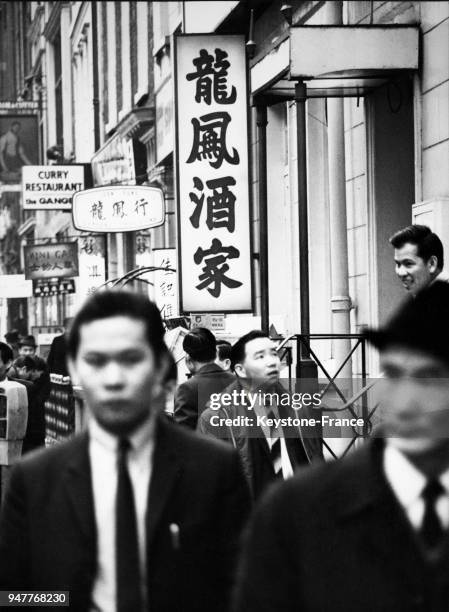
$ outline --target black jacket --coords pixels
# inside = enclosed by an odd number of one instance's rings
[[[198,418],[205,408],[209,401],[211,393],[219,393],[230,384],[235,381],[235,377],[232,373],[225,371],[215,363],[211,363],[205,365],[187,381],[179,385],[176,391],[174,403],[174,417],[175,421],[192,429],[196,429]]]
[[[265,435],[260,427],[254,424],[247,426],[242,420],[235,422],[230,426],[217,426],[211,421],[211,417],[238,419],[253,415],[240,401],[237,405],[222,405],[218,410],[211,406],[203,412],[198,421],[198,431],[211,437],[221,439],[231,443],[239,452],[248,481],[254,498],[258,498],[265,490],[268,484],[275,480],[275,474]],[[294,471],[313,462],[322,460],[321,438],[311,437],[310,432],[303,436],[303,429],[299,427],[282,427],[283,433],[290,462]],[[280,418],[295,417],[299,416],[290,406],[278,405]],[[222,392],[231,396],[235,390],[238,394],[243,388],[240,381],[237,379]],[[270,391],[286,394],[286,390],[278,384]]]
[[[150,612],[205,612],[226,610],[236,559],[238,537],[249,511],[249,493],[237,454],[225,445],[211,442],[160,418],[157,425],[147,519],[148,587]],[[71,610],[87,612],[96,568],[96,531],[87,434],[82,434],[71,441],[30,455],[14,466],[0,517],[0,589],[53,591],[70,590]],[[179,525],[179,540],[174,543],[169,529],[172,523]]]
[[[271,490],[256,511],[247,542],[240,571],[235,612],[441,612],[449,610],[449,536],[445,558],[437,565],[431,566],[421,551],[417,537],[385,478],[382,465],[382,440],[375,440],[346,458],[311,469]]]

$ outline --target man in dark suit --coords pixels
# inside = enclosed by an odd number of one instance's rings
[[[161,392],[166,366],[163,324],[157,307],[141,295],[115,291],[96,293],[80,310],[73,323],[68,340],[69,369],[73,380],[81,385],[91,417],[86,432],[59,446],[32,454],[14,466],[0,517],[0,589],[15,590],[70,591],[70,609],[78,611],[100,610],[105,612],[176,611],[182,610],[205,611],[226,609],[235,561],[238,536],[249,510],[249,495],[237,455],[223,445],[213,444],[159,417],[155,407],[163,404]]]
[[[254,330],[244,335],[231,347],[231,366],[237,376],[232,384],[224,389],[221,395],[216,394],[212,396],[210,405],[201,415],[198,422],[198,431],[209,436],[230,442],[239,451],[253,497],[258,498],[272,482],[278,479],[287,479],[296,471],[322,458],[320,439],[311,435],[304,435],[304,430],[293,420],[299,415],[304,417],[305,407],[297,412],[292,408],[292,398],[279,381],[281,365],[275,342],[270,339],[263,330]],[[270,425],[277,422],[282,424],[276,426]]]
[[[180,385],[176,390],[174,404],[174,419],[179,423],[195,430],[197,426],[197,421],[210,399],[211,394],[220,392],[235,380],[234,376],[215,363],[217,356],[216,339],[212,332],[206,328],[199,327],[194,329],[187,334],[183,341],[183,348],[186,354],[186,364],[192,375],[190,379]]]
[[[48,369],[50,373],[57,374],[64,376],[68,376],[69,374],[67,366],[67,350],[66,333],[54,337],[48,354],[47,361]],[[65,330],[68,330],[72,320],[72,317],[67,317],[64,321],[64,326]]]
[[[378,383],[383,416],[382,437],[370,442],[347,458],[310,470],[270,492],[257,509],[244,554],[236,600],[237,612],[319,611],[324,612],[373,612],[448,611],[449,605],[449,285],[437,282],[406,303],[384,329],[370,333],[371,340],[381,350],[381,365],[385,378]]]

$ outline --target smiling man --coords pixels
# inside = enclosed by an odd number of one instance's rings
[[[443,246],[439,237],[426,226],[420,225],[411,225],[395,233],[390,239],[390,243],[394,248],[395,270],[404,287],[411,295],[415,295],[421,290],[437,279],[447,282],[449,278],[443,273],[444,259]]]
[[[378,391],[384,420],[377,438],[345,458],[308,472],[284,484],[265,498],[257,510],[249,535],[240,574],[236,612],[302,612],[419,611],[446,612],[449,607],[449,284],[436,282],[406,303],[383,329],[370,332],[368,338],[379,348],[384,376]]]
[[[293,419],[299,415],[291,406],[291,398],[279,380],[281,364],[275,343],[262,330],[254,330],[242,336],[231,348],[231,367],[237,376],[237,380],[227,387],[221,394],[218,407],[212,406],[204,411],[198,420],[198,430],[204,434],[231,442],[239,451],[254,499],[259,497],[269,484],[276,480],[289,478],[298,469],[321,457],[321,441],[316,438],[302,436],[301,427],[288,424],[288,418]],[[287,424],[275,427],[267,425],[277,420]]]
[[[192,610],[196,612],[226,609],[231,584],[239,533],[249,509],[249,494],[237,453],[224,445],[206,440],[171,423],[158,413],[162,400],[164,376],[169,365],[162,321],[157,307],[144,296],[119,291],[96,293],[82,308],[74,319],[68,338],[69,368],[73,381],[81,385],[87,408],[91,415],[87,431],[71,441],[32,455],[14,467],[0,518],[0,588],[14,590],[69,591],[71,609],[79,611],[127,612]]]

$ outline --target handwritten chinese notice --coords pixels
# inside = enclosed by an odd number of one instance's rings
[[[78,255],[77,242],[66,242],[53,244],[24,247],[25,269],[25,278],[33,280],[40,279],[54,278],[73,277],[78,276]]]
[[[96,232],[118,232],[135,231],[150,228],[163,224],[165,215],[164,198],[162,190],[158,188],[145,186],[122,186],[118,187],[103,187],[86,190],[74,194],[72,213],[74,226],[80,230]]]
[[[162,318],[166,319],[173,318],[178,316],[178,286],[176,273],[168,269],[176,270],[177,265],[176,256],[176,250],[168,248],[166,249],[153,249],[153,263],[155,267],[162,268],[154,272],[154,300],[160,310]]]
[[[250,311],[252,306],[249,197],[246,63],[244,38],[238,35],[180,35],[175,38],[176,96],[176,114],[179,230],[178,235],[181,305],[182,312],[215,312]]]
[[[79,275],[77,282],[77,295],[80,301],[83,301],[96,291],[98,287],[104,284],[106,280],[105,241],[105,235],[98,236],[79,236],[78,241]]]

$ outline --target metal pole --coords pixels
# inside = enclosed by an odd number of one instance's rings
[[[306,335],[310,334],[309,291],[308,238],[308,211],[307,188],[306,129],[306,110],[307,88],[304,82],[300,81],[295,86],[296,117],[297,123],[297,171],[298,193],[299,235],[299,264],[300,286],[300,308],[301,334]],[[309,358],[309,351],[303,344],[301,353],[303,358]]]
[[[263,105],[256,105],[256,119],[258,143],[258,181],[259,203],[259,271],[261,303],[261,327],[264,332],[269,333],[269,298],[268,275],[268,231],[267,208],[267,162],[266,139],[267,113],[267,107]]]

